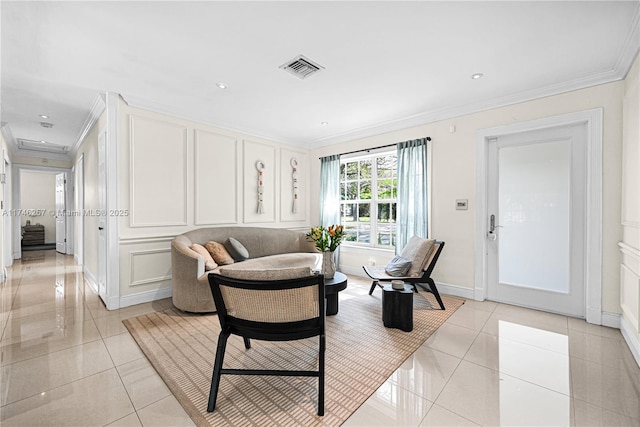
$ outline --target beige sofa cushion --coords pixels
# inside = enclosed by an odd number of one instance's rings
[[[226,265],[233,264],[235,261],[233,257],[229,253],[223,244],[213,241],[211,241],[204,245],[205,247],[210,253],[213,258],[218,265]]]
[[[202,256],[203,256],[205,264],[205,271],[214,270],[218,265],[214,260],[210,253],[206,248],[199,244],[195,243],[189,247],[193,250]]]
[[[218,270],[220,275],[236,279],[251,280],[284,280],[311,276],[313,273],[310,267],[306,266],[304,267],[296,267],[267,269],[234,269],[222,267]]]
[[[423,270],[435,243],[435,239],[425,239],[414,235],[407,244],[400,255],[403,258],[411,261],[411,266],[405,276],[414,276],[418,274]]]

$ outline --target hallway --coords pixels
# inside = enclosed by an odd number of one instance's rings
[[[97,295],[86,285],[81,270],[72,257],[49,250],[28,252],[9,269],[9,278],[2,288],[0,359],[0,422],[3,426],[16,425],[80,426],[105,425],[148,426],[193,426],[192,422],[141,352],[122,323],[123,319],[170,306],[170,299],[135,306],[114,311],[107,311]]]

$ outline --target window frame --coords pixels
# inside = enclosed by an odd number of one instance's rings
[[[348,223],[343,221],[343,206],[349,204],[356,204],[369,203],[370,226],[369,237],[369,243],[354,241],[343,240],[342,245],[357,248],[374,249],[391,251],[395,251],[395,238],[397,227],[397,152],[396,148],[387,148],[341,158],[340,163],[341,172],[347,163],[358,162],[365,160],[370,160],[371,164],[371,177],[365,180],[371,182],[371,199],[360,199],[360,184],[363,180],[360,175],[360,165],[358,168],[358,177],[354,180],[352,179],[346,180],[346,171],[340,175],[340,218],[341,224],[347,228],[348,224],[356,224],[356,227],[360,222],[356,216],[354,223]],[[394,197],[387,199],[378,199],[378,180],[387,179],[378,177],[378,167],[376,158],[391,156],[396,157],[396,161],[391,178],[392,182],[392,193]],[[395,226],[389,237],[390,241],[390,245],[382,245],[378,244],[378,233],[379,227],[378,213],[380,204],[393,204],[396,206],[393,217]],[[343,199],[343,185],[346,189],[346,184],[354,182],[358,183],[357,198],[353,200]]]

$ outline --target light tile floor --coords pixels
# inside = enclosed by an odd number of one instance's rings
[[[618,330],[590,325],[581,320],[490,302],[468,301],[433,335],[346,421],[345,426],[471,426],[475,425],[578,426],[640,426],[640,370]],[[148,362],[122,324],[123,319],[171,307],[170,299],[109,311],[86,285],[82,273],[71,257],[49,251],[25,252],[8,272],[9,278],[0,288],[0,425],[5,426],[67,425],[88,426],[187,426],[193,423]],[[369,281],[350,276],[349,288],[340,294],[340,299],[368,297]]]

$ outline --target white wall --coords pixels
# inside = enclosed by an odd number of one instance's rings
[[[432,137],[432,160],[431,231],[433,237],[445,241],[446,246],[434,273],[435,280],[467,293],[474,288],[475,238],[475,173],[476,155],[475,151],[476,133],[482,129],[506,125],[601,107],[604,109],[603,186],[603,286],[602,307],[605,312],[620,313],[619,297],[620,255],[617,246],[621,236],[620,217],[621,178],[619,172],[621,165],[622,131],[622,101],[624,82],[616,82],[458,117],[429,124],[317,149],[310,151],[312,177],[319,176],[320,163],[318,157],[374,147],[427,136]],[[341,252],[340,267],[347,272],[358,273],[362,271],[361,267],[373,257],[377,264],[386,263],[393,254],[377,251],[366,251],[342,247]],[[455,199],[468,199],[470,208],[465,211],[456,211]],[[311,197],[311,218],[318,218],[318,197]],[[319,184],[315,179],[311,186],[311,194],[318,194]],[[455,132],[450,133],[450,126],[455,126]]]
[[[25,225],[28,219],[32,225],[40,224],[44,226],[45,233],[44,240],[45,243],[56,243],[56,227],[54,213],[56,209],[55,200],[55,173],[49,172],[21,171],[20,176],[20,200],[22,213],[26,210],[31,212],[39,210],[43,214],[36,216],[29,216],[24,214],[19,217],[21,226]]]
[[[133,107],[121,101],[118,108],[118,191],[120,286],[120,301],[123,306],[170,296],[171,280],[170,243],[174,236],[194,228],[232,225],[303,229],[309,228],[309,162],[307,150],[252,136]],[[296,214],[292,212],[293,190],[291,161],[292,156],[297,159],[299,166],[300,203]],[[264,213],[257,213],[258,172],[256,168],[256,161],[264,161]]]
[[[623,104],[623,140],[621,222],[623,231],[620,246],[622,261],[620,265],[620,303],[622,311],[621,331],[640,365],[640,56],[635,62],[625,81]]]

